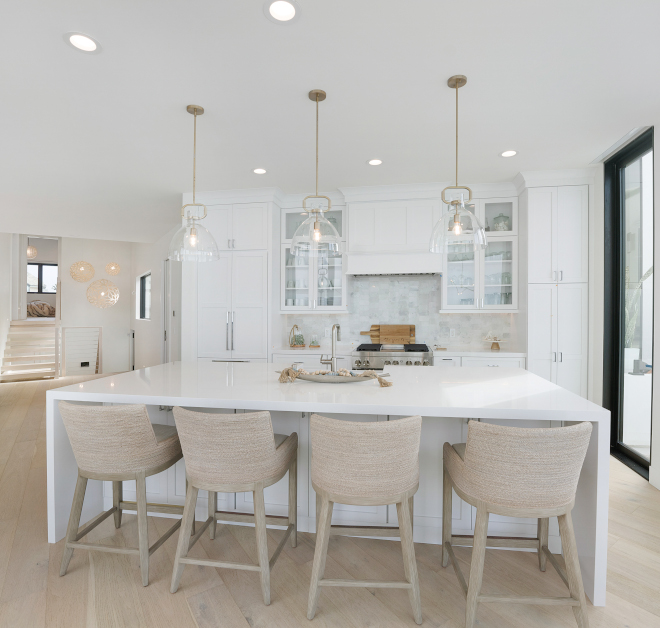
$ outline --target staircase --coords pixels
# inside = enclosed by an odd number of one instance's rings
[[[0,382],[56,378],[57,370],[56,330],[55,322],[41,319],[32,320],[28,319],[24,321],[13,321],[8,332],[4,355],[0,369]]]

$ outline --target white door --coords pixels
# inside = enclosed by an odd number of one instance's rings
[[[528,289],[528,354],[527,363],[529,371],[552,382],[556,382],[557,370],[557,284],[529,284]]]
[[[556,234],[557,224],[556,216],[557,212],[557,188],[553,187],[545,188],[531,188],[527,191],[528,201],[528,283],[553,283],[557,281],[556,273],[557,269],[557,238]]]
[[[232,230],[231,239],[232,249],[239,250],[256,250],[268,248],[268,216],[266,203],[247,203],[233,205],[232,212]]]
[[[231,249],[232,227],[232,205],[214,205],[212,206],[207,206],[207,217],[200,222],[210,233],[216,241],[219,250],[223,251]]]
[[[557,336],[558,342],[557,385],[567,389],[583,397],[587,397],[588,307],[588,284],[560,284],[558,288],[557,309]]]
[[[570,186],[559,187],[557,191],[557,213],[556,230],[558,247],[557,262],[558,280],[562,283],[577,283],[588,282],[588,185]],[[533,250],[530,245],[530,255]]]
[[[267,358],[267,335],[268,301],[267,291],[268,281],[268,253],[264,251],[238,251],[233,254],[232,285],[232,304],[230,316],[230,338],[229,342],[233,358],[245,359],[254,358]]]
[[[231,358],[230,329],[232,270],[232,253],[220,253],[220,258],[218,262],[203,263],[198,264],[198,332],[197,336],[198,357],[221,358]]]

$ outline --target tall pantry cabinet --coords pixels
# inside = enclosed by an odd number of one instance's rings
[[[588,247],[589,185],[569,185],[569,186],[527,188],[521,196],[521,222],[526,232],[527,256],[528,370],[582,396],[587,397],[588,369]]]

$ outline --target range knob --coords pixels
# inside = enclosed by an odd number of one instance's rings
[[[414,365],[421,365],[421,362],[418,360],[414,362]]]
[[[406,365],[412,365],[412,361],[408,360],[407,362],[406,360]]]
[[[389,360],[385,360],[384,363],[384,365],[390,365],[393,363]]]
[[[399,361],[397,360],[393,360],[392,363],[392,365],[399,365]]]
[[[423,362],[423,366],[428,366],[429,364],[429,360],[424,360]]]
[[[356,359],[354,364],[355,364],[356,368],[357,367],[361,366],[361,360],[357,359]]]
[[[364,366],[370,366],[370,363],[368,359],[364,360]]]

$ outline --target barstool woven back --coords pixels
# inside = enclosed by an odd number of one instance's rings
[[[59,402],[59,408],[80,471],[98,475],[105,474],[125,475],[152,467],[180,453],[178,440],[174,438],[159,444],[147,412],[146,406],[142,404],[123,405],[117,406],[81,405],[64,402]]]
[[[270,415],[267,411],[242,414],[213,414],[187,410],[176,406],[173,411],[185,461],[187,477],[194,486],[208,490],[216,486],[259,482],[285,473],[290,463],[291,448],[297,449],[297,440],[276,449]]]
[[[334,495],[375,500],[381,497],[386,499],[414,489],[419,481],[419,450],[422,418],[418,416],[385,422],[358,422],[338,420],[312,414],[311,421],[312,465],[312,481],[316,487]]]
[[[463,472],[452,473],[451,464],[461,463],[456,455],[448,464],[448,469],[457,488],[474,497],[485,502],[518,509],[536,509],[559,508],[573,503],[580,473],[587,449],[592,429],[591,423],[586,422],[567,427],[547,429],[511,428],[471,420],[468,429]]]

